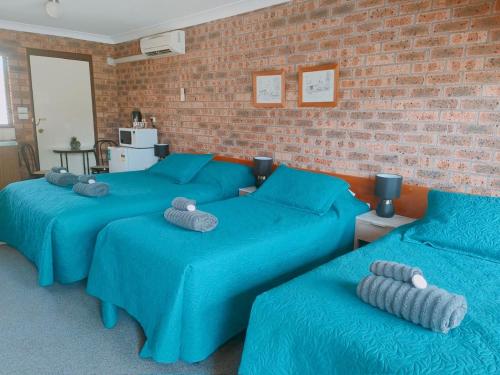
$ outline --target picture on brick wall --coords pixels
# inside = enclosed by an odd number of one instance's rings
[[[253,74],[253,94],[252,101],[254,106],[258,108],[281,108],[285,106],[285,84],[284,69],[279,70],[255,72]]]
[[[299,92],[298,105],[301,107],[336,107],[338,100],[338,93],[339,75],[338,64],[327,64],[325,65],[310,67],[299,67],[298,73],[299,75]]]

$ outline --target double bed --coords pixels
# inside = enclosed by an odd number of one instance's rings
[[[96,180],[110,185],[110,194],[100,198],[92,198],[81,196],[73,192],[70,187],[62,187],[49,184],[45,179],[31,180],[12,184],[0,191],[0,240],[17,249],[36,265],[39,273],[39,284],[44,287],[56,281],[62,283],[71,283],[87,277],[97,235],[104,226],[114,220],[162,210],[169,206],[171,200],[178,196],[187,196],[201,203],[230,198],[237,195],[239,187],[251,185],[255,182],[250,167],[238,164],[211,160],[211,155],[174,154],[164,161],[145,171],[105,174],[97,175]]]
[[[214,231],[203,233],[189,231],[167,223],[160,212],[113,222],[106,226],[99,235],[87,285],[87,291],[102,301],[104,324],[112,328],[116,322],[116,308],[123,308],[141,324],[147,337],[140,356],[167,363],[181,360],[192,363],[205,359],[227,340],[245,329],[252,303],[257,295],[298,275],[352,248],[355,217],[368,210],[367,205],[352,196],[343,181],[328,176],[318,177],[314,174],[280,167],[256,193],[247,196],[201,205],[200,209],[216,216],[220,223]],[[302,204],[296,200],[285,203],[286,196],[297,198],[299,190],[302,195]]]
[[[336,374],[459,373],[500,373],[500,199],[470,196],[432,191],[429,195],[429,210],[424,219],[397,229],[381,239],[333,261],[259,296],[253,305],[239,375],[295,374],[306,375]],[[360,280],[369,274],[370,264],[377,260],[389,260],[421,268],[428,282],[467,298],[468,311],[460,326],[445,334],[433,332],[364,303],[356,296],[356,287]]]

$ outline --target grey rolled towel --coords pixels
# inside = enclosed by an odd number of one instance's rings
[[[467,311],[467,303],[465,297],[448,292],[433,285],[431,285],[424,289],[415,288],[411,284],[381,276],[370,275],[361,280],[357,287],[357,294],[360,299],[369,304],[399,317],[437,332],[447,333],[451,329],[458,327],[463,319]]]
[[[213,230],[218,224],[218,219],[213,215],[209,213],[201,211],[186,211],[178,210],[174,208],[168,208],[164,213],[165,219],[171,223],[186,229],[202,232],[207,232]]]
[[[73,185],[78,182],[78,177],[75,175],[71,173],[58,173],[50,171],[45,174],[46,179],[49,183],[64,187]]]
[[[178,210],[185,211],[195,211],[196,209],[196,201],[194,200],[183,197],[176,197],[178,198],[173,199],[171,203],[172,207]]]
[[[67,169],[63,167],[59,167],[55,166],[57,167],[53,167],[52,166],[51,171],[55,173],[60,173],[62,171],[66,171],[67,173]]]
[[[379,260],[372,263],[370,267],[370,271],[375,275],[388,277],[396,280],[418,284],[419,281],[424,283],[424,288],[428,285],[423,277],[423,273],[420,268],[416,267],[412,267],[401,263]],[[420,285],[413,285],[417,287],[420,287]],[[415,279],[416,275],[420,276]]]
[[[78,194],[90,197],[101,197],[107,195],[109,192],[109,185],[105,183],[98,182],[90,184],[79,182],[73,186],[73,191]]]
[[[94,176],[92,175],[82,175],[78,177],[78,182],[84,183],[88,184],[90,180],[91,181],[94,181],[95,184],[96,180]]]

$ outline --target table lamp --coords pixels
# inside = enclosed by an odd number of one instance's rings
[[[259,156],[254,157],[254,174],[256,178],[256,187],[260,187],[271,174],[272,173],[273,159],[269,157]]]
[[[377,215],[381,217],[389,218],[394,216],[394,212],[393,199],[401,197],[400,196],[402,181],[402,176],[394,174],[376,174],[375,195],[380,198],[380,200],[377,206],[376,211]]]
[[[154,147],[154,155],[160,159],[161,160],[165,158],[165,157],[169,155],[169,144],[155,144]]]

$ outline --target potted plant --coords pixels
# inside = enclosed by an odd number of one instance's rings
[[[81,144],[81,142],[76,138],[78,137],[71,137],[70,144],[71,151],[72,150],[80,150]]]

